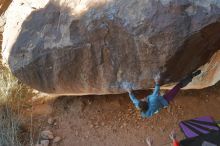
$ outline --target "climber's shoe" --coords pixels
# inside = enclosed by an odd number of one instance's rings
[[[201,70],[198,70],[190,74],[180,81],[181,88],[185,87],[187,84],[191,82],[193,78],[201,73]]]

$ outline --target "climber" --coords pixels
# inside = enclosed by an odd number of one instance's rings
[[[141,115],[143,118],[148,117],[150,117],[157,113],[158,113],[161,108],[166,108],[171,100],[173,99],[180,90],[181,88],[185,87],[188,83],[192,81],[192,78],[200,74],[202,70],[198,70],[193,73],[192,73],[183,79],[175,86],[163,96],[161,96],[159,92],[160,88],[159,82],[160,80],[160,76],[159,74],[154,77],[155,85],[156,83],[155,88],[152,94],[144,98],[145,99],[138,100],[134,95],[131,88],[127,89],[129,96],[136,108],[140,110],[141,111]]]
[[[176,138],[176,134],[174,130],[170,133],[170,135],[169,136],[172,141],[173,146],[180,146],[180,145],[177,139]],[[146,140],[147,145],[149,146],[153,146],[153,140],[149,137],[147,137]]]

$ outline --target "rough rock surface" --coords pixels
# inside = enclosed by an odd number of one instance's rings
[[[50,93],[65,94],[97,94],[120,93],[125,91],[124,88],[129,85],[136,89],[145,89],[153,86],[152,79],[153,75],[158,72],[162,72],[162,78],[165,83],[172,83],[177,81],[190,72],[198,68],[203,68],[203,73],[189,87],[201,88],[215,84],[219,79],[219,53],[216,52],[220,49],[220,1],[212,0],[207,1],[203,0],[117,0],[77,0],[73,1],[65,0],[47,1],[21,0],[13,2],[7,12],[7,19],[3,39],[3,54],[5,63],[7,63],[14,74],[23,82],[39,90]]]
[[[0,49],[1,51],[2,41],[3,37],[2,34],[4,30],[5,20],[6,22],[4,14],[11,2],[11,0],[1,0],[0,3]]]

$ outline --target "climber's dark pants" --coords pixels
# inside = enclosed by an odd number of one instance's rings
[[[175,86],[163,96],[167,101],[169,103],[172,99],[173,101],[173,99],[177,94],[180,90],[182,86],[181,83],[179,83]]]

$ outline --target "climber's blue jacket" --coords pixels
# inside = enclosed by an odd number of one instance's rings
[[[155,88],[152,94],[146,97],[146,99],[148,106],[148,110],[145,112],[141,112],[141,116],[144,117],[150,117],[152,116],[160,110],[161,108],[166,107],[168,106],[168,102],[162,97],[164,96],[160,96],[159,93],[160,87],[158,83],[157,85],[156,83]],[[137,109],[141,109],[139,107],[139,103],[140,101],[135,97],[133,93],[129,93],[129,96],[133,103]]]

